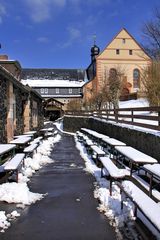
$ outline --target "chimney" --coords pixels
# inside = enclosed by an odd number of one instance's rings
[[[8,60],[9,59],[7,55],[0,55],[0,60]]]

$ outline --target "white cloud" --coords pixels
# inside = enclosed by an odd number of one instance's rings
[[[74,40],[75,39],[79,38],[81,35],[81,33],[79,29],[71,27],[68,27],[68,31],[70,36],[70,39]]]
[[[86,0],[86,1],[88,4],[101,5],[105,3],[109,4],[108,3],[111,1],[109,0],[98,0],[100,1],[96,0]]]
[[[48,43],[49,41],[50,40],[46,37],[41,37],[37,38],[37,41],[41,43]]]
[[[84,0],[86,1],[82,0],[67,0],[67,2],[72,4],[72,5],[77,7],[78,5],[79,7],[83,4],[85,4],[93,6],[94,5],[102,5],[107,4],[111,2],[111,0]]]
[[[45,21],[51,18],[53,16],[51,15],[55,13],[57,7],[61,8],[65,6],[66,0],[25,0],[26,3],[29,8],[29,13],[32,20],[36,23],[44,22]]]
[[[61,48],[66,48],[70,46],[76,41],[80,40],[81,38],[81,32],[78,28],[72,27],[68,27],[67,30],[69,35],[68,39],[65,43],[60,45]]]
[[[69,6],[73,8],[73,13],[82,13],[83,11],[84,6],[87,5],[91,7],[94,6],[103,6],[104,4],[108,4],[112,1],[110,0],[84,0],[86,1],[80,0],[24,0],[25,3],[28,9],[28,12],[33,22],[38,23],[40,23],[46,21],[50,19],[56,15],[59,9],[63,9],[65,6]]]
[[[0,5],[0,23],[2,23],[3,18],[7,13],[5,7],[1,2]]]

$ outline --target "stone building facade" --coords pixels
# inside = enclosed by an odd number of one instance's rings
[[[40,95],[36,92],[30,88],[25,86],[20,82],[21,74],[21,68],[20,64],[16,61],[10,61],[7,56],[0,56],[0,143],[4,143],[12,141],[14,135],[22,134],[23,132],[31,130],[37,130],[43,126],[43,118],[42,99]],[[33,107],[34,104],[34,109]]]

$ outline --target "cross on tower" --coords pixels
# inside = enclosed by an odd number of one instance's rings
[[[96,38],[97,38],[96,34],[93,34],[93,36],[94,46],[96,43]]]

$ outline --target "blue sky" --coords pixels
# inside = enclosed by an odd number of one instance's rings
[[[0,33],[1,31],[0,41],[2,48],[0,50],[0,54],[8,54],[10,59],[18,60],[23,68],[86,68],[90,62],[90,49],[93,44],[93,35],[96,34],[97,38],[96,42],[102,51],[109,41],[124,27],[134,36],[139,43],[143,43],[142,30],[143,23],[153,18],[153,8],[160,6],[159,0],[74,0],[0,0]]]

